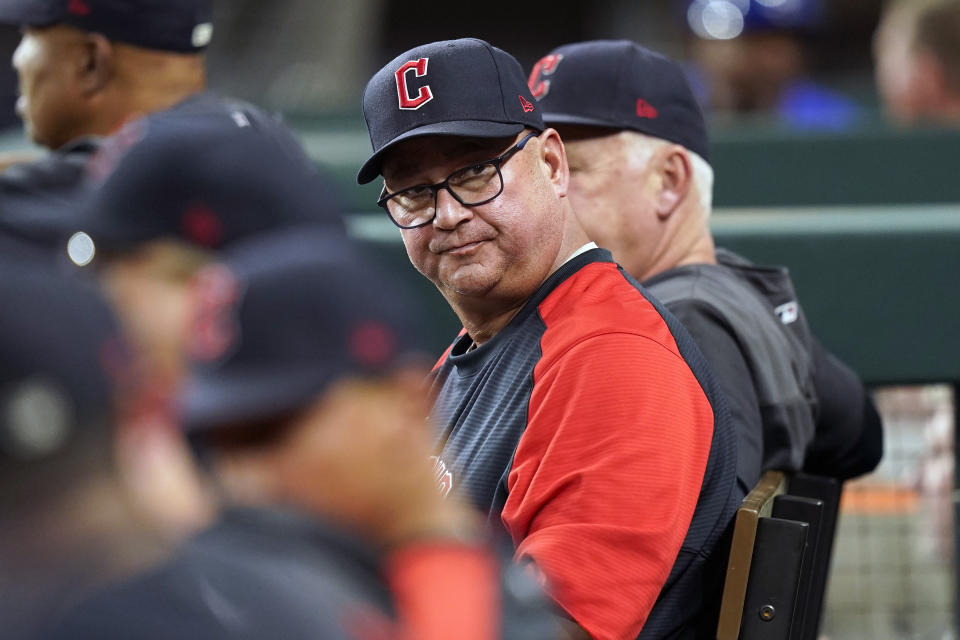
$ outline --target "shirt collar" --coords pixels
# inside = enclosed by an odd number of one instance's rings
[[[583,245],[569,256],[564,262],[563,265],[580,255],[592,249],[600,248],[595,242],[591,241]]]

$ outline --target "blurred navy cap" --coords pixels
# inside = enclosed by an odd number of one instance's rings
[[[92,244],[92,251],[120,252],[160,238],[171,238],[203,248],[220,249],[248,237],[286,226],[318,225],[345,230],[338,199],[326,179],[316,169],[288,129],[264,113],[243,103],[231,103],[209,94],[199,94],[182,106],[137,120],[106,140],[88,164],[91,186],[76,215],[66,218],[63,239],[69,239],[68,251],[76,263],[90,248],[75,252],[75,246]]]
[[[343,237],[319,231],[307,233],[289,229],[235,246],[223,255],[223,261],[201,269],[194,282],[191,329],[188,341],[190,372],[180,403],[184,427],[192,437],[228,426],[235,427],[277,417],[307,407],[328,385],[341,377],[385,374],[408,361],[421,362],[424,353],[422,324],[413,312],[415,302],[398,283],[380,271],[358,247]]]
[[[369,183],[379,175],[384,153],[399,142],[420,136],[443,135],[493,138],[514,136],[527,127],[542,132],[544,124],[526,82],[522,68],[512,56],[482,40],[466,38],[428,44],[410,50],[394,59],[374,75],[367,85],[363,97],[363,110],[370,137],[373,153],[360,169],[357,179],[360,184]]]
[[[659,54],[630,41],[604,41],[600,40],[565,45],[556,49],[536,63],[528,80],[547,125],[572,124],[632,130],[679,144],[709,161],[709,141],[702,111],[679,64]]]
[[[1,260],[0,303],[0,459],[26,463],[51,457],[87,435],[80,430],[91,428],[94,421],[112,418],[114,391],[128,364],[128,353],[120,336],[114,316],[95,289],[75,279],[69,279],[34,263],[14,262],[5,257]]]
[[[31,27],[44,27],[56,24],[66,24],[90,32],[100,33],[112,40],[152,49],[189,53],[203,51],[211,41],[213,32],[212,17],[212,0],[4,0],[0,5],[0,23]]]

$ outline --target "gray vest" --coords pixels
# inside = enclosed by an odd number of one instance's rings
[[[798,470],[802,467],[807,446],[814,437],[817,403],[813,382],[813,367],[810,330],[799,304],[786,268],[758,266],[727,250],[717,249],[717,265],[698,264],[680,267],[656,276],[643,285],[669,308],[676,303],[693,301],[708,305],[723,319],[739,346],[751,374],[762,418],[764,449],[763,469]]]

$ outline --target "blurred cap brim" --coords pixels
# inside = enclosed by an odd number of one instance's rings
[[[33,0],[4,0],[0,5],[0,24],[6,24],[16,26],[41,27],[52,25],[63,20],[64,9],[59,7],[58,3]],[[66,6],[66,2],[62,2],[61,5]]]
[[[217,372],[194,374],[188,380],[180,399],[179,411],[184,431],[191,436],[201,436],[219,429],[281,416],[306,407],[321,394],[330,383],[340,375],[346,375],[343,371],[324,370],[321,364],[306,371],[294,369],[228,374]]]

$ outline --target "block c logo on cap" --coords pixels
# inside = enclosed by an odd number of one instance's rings
[[[421,58],[414,61],[409,61],[403,64],[395,73],[400,110],[416,110],[434,98],[429,85],[425,85],[419,88],[416,97],[410,97],[407,85],[407,73],[413,69],[416,77],[422,77],[427,75],[428,58]]]
[[[562,54],[550,54],[540,59],[534,66],[528,80],[528,84],[535,99],[539,100],[546,96],[549,90],[550,84],[550,80],[544,80],[542,76],[548,76],[554,74],[558,65],[563,58]]]
[[[202,268],[193,279],[188,290],[189,304],[187,352],[192,359],[201,362],[212,362],[223,358],[227,353],[238,345],[240,337],[240,327],[236,316],[241,294],[239,282],[233,272],[224,265],[215,263]]]

